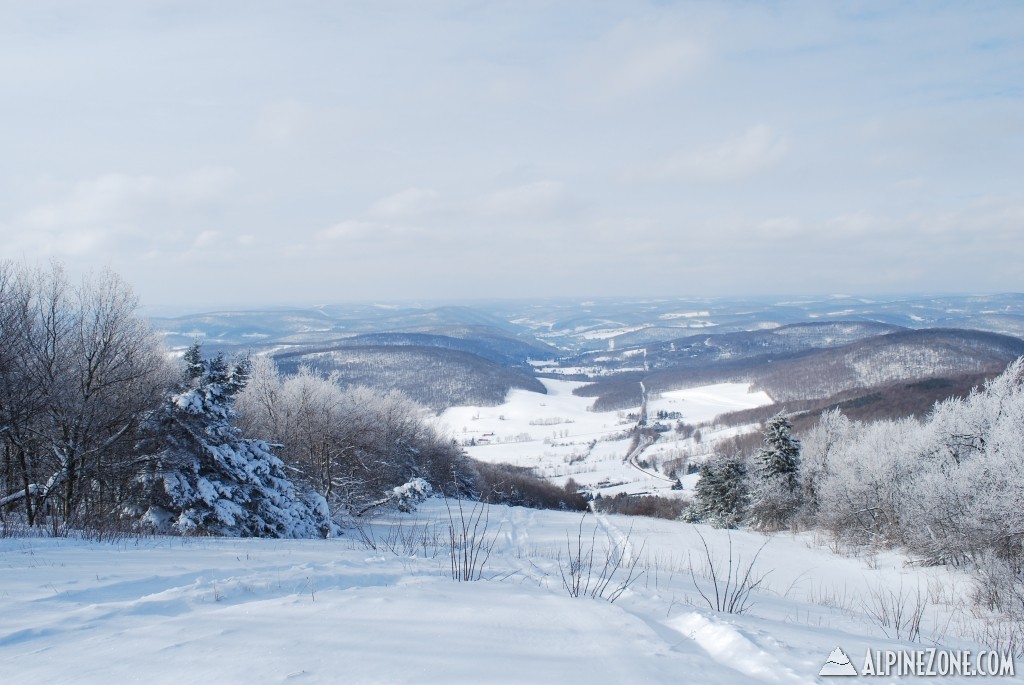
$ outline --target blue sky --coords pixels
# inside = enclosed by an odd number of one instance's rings
[[[907,3],[739,2],[58,2],[0,2],[0,257],[32,261],[57,257],[72,271],[111,267],[134,285],[145,304],[192,307],[430,298],[639,295],[702,296],[835,293],[1020,291],[1024,242],[1024,4],[1013,2]]]

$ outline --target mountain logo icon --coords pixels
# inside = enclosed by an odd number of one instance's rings
[[[857,676],[858,673],[847,654],[838,646],[831,653],[823,666],[819,672],[818,676]]]

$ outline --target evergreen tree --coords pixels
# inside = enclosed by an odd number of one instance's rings
[[[769,420],[763,432],[763,445],[756,455],[762,474],[767,478],[783,478],[792,489],[796,488],[800,465],[800,442],[791,435],[792,425],[781,411]]]
[[[751,517],[754,524],[763,528],[779,528],[786,524],[799,508],[802,500],[800,478],[800,442],[792,436],[790,423],[781,411],[769,420],[763,432],[763,443],[754,458],[757,469],[755,486],[752,490]]]
[[[300,492],[285,474],[284,466],[265,441],[243,438],[232,422],[234,397],[244,387],[248,373],[248,360],[230,362],[222,355],[203,361],[197,343],[186,353],[186,368],[180,388],[170,397],[165,410],[150,428],[146,446],[152,450],[151,467],[140,479],[143,500],[148,506],[142,520],[157,529],[189,534],[278,537],[311,537],[328,535],[332,526],[325,499],[313,492]]]
[[[749,495],[747,462],[741,454],[713,456],[701,466],[699,479],[695,489],[695,497],[687,512],[687,519],[693,522],[700,522],[723,528],[734,528],[741,523],[745,515]]]

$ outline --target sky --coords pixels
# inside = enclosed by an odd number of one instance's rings
[[[390,300],[547,297],[1013,292],[1024,290],[1024,2],[637,2],[326,1],[0,0],[0,258],[33,263],[57,259],[72,273],[110,268],[132,285],[144,305],[200,308]]]

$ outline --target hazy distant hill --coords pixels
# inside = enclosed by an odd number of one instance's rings
[[[211,312],[173,317],[151,317],[154,327],[163,333],[168,345],[173,348],[185,348],[197,338],[209,346],[228,351],[256,350],[330,343],[352,336],[381,333],[419,333],[479,341],[482,346],[519,358],[551,356],[555,351],[547,344],[539,341],[526,329],[487,312],[464,306],[451,306],[428,308],[373,305],[333,305],[324,307]]]
[[[755,382],[780,399],[823,398],[851,390],[934,377],[992,372],[1024,352],[1024,294],[998,295],[876,299],[839,296],[781,300],[757,299],[638,298],[480,302],[469,305],[367,304],[220,312],[151,319],[172,348],[182,349],[198,337],[210,351],[275,354],[286,371],[304,363],[341,373],[342,382],[399,388],[435,409],[462,403],[495,404],[513,387],[543,390],[527,362],[547,361],[544,372],[595,382],[577,392],[594,398],[597,410],[638,405],[642,381],[653,391],[731,380]]]
[[[553,351],[550,347],[525,341],[512,337],[496,334],[490,329],[482,327],[466,327],[452,330],[446,335],[410,332],[390,332],[363,334],[334,341],[325,346],[310,347],[310,353],[318,350],[335,349],[357,346],[416,346],[455,350],[472,353],[489,360],[504,365],[524,365],[531,359],[541,358],[551,355]]]
[[[790,324],[841,321],[882,324],[908,328],[968,328],[1024,337],[1024,294],[998,294],[882,299],[839,296],[783,300],[762,298],[608,298],[584,301],[576,299],[502,301],[440,306],[413,304],[342,304],[311,307],[257,309],[150,317],[156,329],[164,333],[171,348],[185,348],[197,337],[211,346],[228,351],[317,343],[357,334],[403,331],[462,337],[457,331],[489,330],[499,335],[520,339],[525,343],[558,348],[563,356],[598,350],[616,350],[703,335],[774,329]]]
[[[702,343],[687,339],[648,354],[649,371],[632,370],[606,377],[577,390],[576,394],[595,398],[595,409],[611,409],[637,406],[641,400],[641,380],[650,392],[656,392],[728,381],[750,382],[780,402],[830,397],[843,392],[929,378],[998,373],[1019,356],[1024,355],[1024,340],[992,333],[953,329],[899,330],[880,324],[839,323],[791,326],[773,330],[704,337]]]
[[[282,372],[291,374],[304,364],[327,374],[336,372],[342,385],[363,385],[384,390],[397,389],[419,402],[437,411],[455,405],[493,405],[501,403],[512,387],[543,393],[546,389],[527,369],[505,365],[462,350],[407,344],[388,345],[343,345],[327,350],[282,353],[274,356]]]
[[[938,377],[1000,372],[1012,361],[1024,354],[1024,339],[990,333],[952,329],[930,329],[914,331],[901,331],[868,339],[842,347],[814,352],[798,358],[779,361],[756,371],[752,377],[756,384],[778,401],[826,397],[851,389],[880,386],[903,381],[918,381]]]

